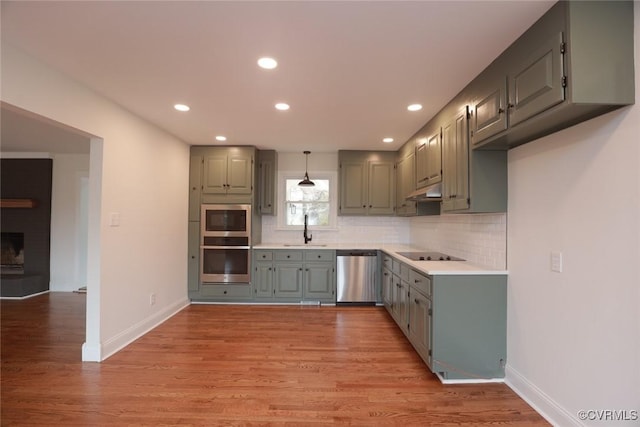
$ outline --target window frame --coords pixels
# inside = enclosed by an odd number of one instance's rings
[[[277,219],[276,230],[300,231],[304,229],[304,225],[290,225],[286,224],[286,180],[289,179],[300,181],[304,175],[304,171],[278,171],[277,181],[278,183],[278,190],[277,203],[281,213],[277,215]],[[336,171],[314,171],[310,179],[324,179],[329,181],[329,225],[324,226],[316,225],[312,225],[313,230],[318,230],[337,231],[337,202],[338,198],[337,189],[337,184],[338,176]]]

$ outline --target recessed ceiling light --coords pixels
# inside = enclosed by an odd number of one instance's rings
[[[278,64],[276,60],[274,58],[268,57],[261,57],[257,62],[260,67],[264,69],[272,69],[276,68]]]
[[[276,105],[275,103],[275,108],[282,111],[285,111],[290,109],[290,107],[288,104],[284,103],[277,103]]]
[[[174,108],[179,111],[185,112],[190,110],[190,107],[184,104],[176,104],[175,103]]]
[[[422,105],[420,104],[412,104],[407,107],[407,109],[410,111],[418,111],[422,109]]]
[[[395,140],[394,139],[390,137],[386,137],[385,139],[384,137],[382,141],[385,143],[391,143]]]
[[[225,141],[228,139],[225,136],[219,135],[214,138],[218,141]]]

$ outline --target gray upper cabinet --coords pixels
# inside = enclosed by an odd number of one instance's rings
[[[202,194],[229,195],[251,195],[253,191],[253,169],[255,148],[246,147],[210,147],[203,157],[203,167],[202,190]]]
[[[455,109],[456,105],[450,105],[437,116],[437,120],[442,121],[443,137],[443,170],[441,211],[449,213],[477,213],[506,212],[507,206],[507,152],[502,150],[470,150],[469,141],[469,128],[470,116],[467,106]]]
[[[190,158],[189,183],[189,221],[200,221],[201,191],[201,181],[203,161],[202,155],[194,154],[192,151]]]
[[[396,214],[400,216],[408,216],[416,214],[416,202],[407,200],[405,198],[415,190],[415,155],[412,150],[408,155],[399,158],[397,162],[396,173]]]
[[[277,154],[275,150],[260,150],[258,154],[258,169],[259,173],[258,188],[258,211],[260,215],[276,215],[276,208],[277,202],[276,198],[277,164]]]
[[[476,144],[507,129],[507,116],[506,112],[507,102],[507,81],[504,76],[500,75],[496,78],[492,76],[486,77],[484,82],[480,81],[476,82],[479,85],[484,87],[484,90],[475,102],[472,109],[475,113],[473,116],[472,127],[472,141]]]
[[[560,32],[540,43],[537,47],[532,49],[531,53],[519,61],[514,61],[509,69],[507,77],[509,85],[508,89],[509,97],[509,125],[513,126],[539,113],[560,103],[565,100],[564,72],[563,56],[565,51],[563,38],[563,34]]]
[[[621,107],[633,104],[635,91],[634,76],[633,1],[559,1],[461,92],[457,99],[471,105],[471,140],[473,148],[492,149],[508,149]]]
[[[393,215],[395,210],[395,152],[344,151],[339,151],[339,215]]]
[[[469,118],[468,107],[465,106],[447,122],[443,126],[443,175],[442,198],[442,211],[447,212],[468,209],[470,204],[469,185],[469,135],[468,124]]]
[[[441,142],[441,129],[439,127],[433,129],[423,137],[418,137],[416,141],[416,188],[422,188],[440,182],[442,177]]]

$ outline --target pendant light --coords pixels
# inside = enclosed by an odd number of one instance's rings
[[[300,186],[315,186],[315,183],[309,179],[308,172],[308,156],[310,153],[310,151],[305,151],[302,153],[304,153],[306,157],[305,164],[305,172],[304,179],[297,184]]]

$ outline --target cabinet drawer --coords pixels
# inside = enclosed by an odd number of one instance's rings
[[[302,250],[295,251],[283,250],[279,250],[273,252],[275,260],[282,261],[302,261],[303,255]]]
[[[390,256],[384,253],[382,253],[382,266],[387,269],[392,270],[393,266],[393,258]]]
[[[307,261],[325,261],[329,262],[333,261],[335,257],[333,251],[327,250],[304,250],[304,259]]]
[[[254,257],[256,261],[269,261],[273,259],[273,255],[272,251],[259,250],[255,250],[254,253]]]
[[[248,284],[226,285],[210,285],[202,284],[200,290],[200,295],[204,297],[233,298],[235,299],[240,298],[251,298],[251,286]]]
[[[394,258],[392,260],[392,269],[393,273],[399,276],[401,273],[401,267],[402,263],[401,262]]]
[[[400,273],[399,275],[401,279],[405,281],[409,281],[410,279],[410,272],[411,270],[407,264],[401,263],[400,266]]]
[[[409,282],[411,286],[421,291],[427,296],[431,296],[431,279],[427,276],[414,270],[410,269],[409,274]]]

